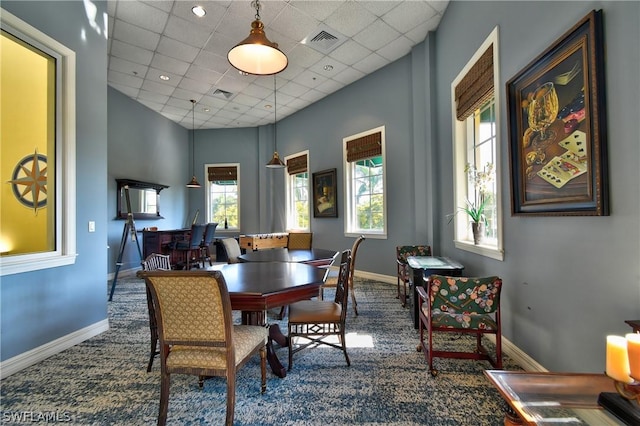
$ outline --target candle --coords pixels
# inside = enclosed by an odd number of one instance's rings
[[[636,381],[640,381],[640,333],[631,333],[626,335],[628,356],[630,368],[630,374]]]
[[[627,349],[627,341],[624,337],[611,335],[607,336],[606,359],[606,374],[613,379],[620,382],[629,383],[634,382],[629,375],[629,359]]]

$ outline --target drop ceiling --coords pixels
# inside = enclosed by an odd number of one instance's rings
[[[248,0],[204,1],[189,0],[167,1],[109,0],[108,85],[186,128],[204,129],[259,126],[272,123],[294,113],[409,53],[412,47],[424,40],[428,32],[436,29],[449,1],[406,0],[402,1],[342,1],[272,0],[260,1],[260,15],[268,39],[277,43],[289,60],[288,68],[276,75],[277,101],[274,109],[274,76],[242,75],[227,62],[227,51],[248,36],[256,11]],[[197,18],[191,10],[197,4],[206,10],[205,17]],[[191,98],[197,101],[193,116]]]

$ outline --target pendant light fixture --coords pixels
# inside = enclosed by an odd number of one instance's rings
[[[261,6],[259,0],[256,0],[251,3],[252,8],[256,9],[255,19],[251,24],[251,28],[249,36],[230,50],[227,55],[229,63],[238,70],[249,74],[258,75],[270,75],[278,73],[285,69],[288,64],[287,56],[278,48],[278,44],[268,40],[264,31],[264,25],[260,19],[259,13]]]
[[[277,150],[277,114],[276,81],[276,77],[274,74],[274,131],[273,129],[274,137],[274,153],[272,158],[266,166],[268,168],[283,168],[286,166],[279,157]]]
[[[195,107],[196,101],[192,99],[191,101],[192,105],[192,172],[193,174],[191,180],[185,185],[189,188],[200,188],[201,186],[197,180],[195,174]]]

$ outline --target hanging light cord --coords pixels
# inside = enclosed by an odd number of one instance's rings
[[[191,100],[192,104],[192,173],[195,177],[195,100]]]
[[[276,77],[274,74],[274,148],[277,153],[277,98],[276,81]]]

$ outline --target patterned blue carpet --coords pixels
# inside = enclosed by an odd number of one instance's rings
[[[402,308],[395,296],[395,286],[356,278],[356,293],[360,316],[355,316],[350,306],[347,321],[349,353],[352,366],[347,367],[342,352],[328,347],[302,351],[294,356],[294,368],[283,380],[268,372],[267,393],[260,395],[259,362],[257,358],[241,369],[237,381],[235,425],[325,425],[329,424],[392,425],[503,425],[505,403],[483,375],[483,369],[491,368],[488,363],[464,360],[436,359],[435,364],[440,374],[435,378],[430,376],[422,353],[417,352],[418,334],[411,325],[408,309]],[[36,417],[42,423],[58,421],[78,425],[147,425],[156,423],[159,398],[159,361],[154,362],[152,373],[146,373],[149,339],[147,311],[143,280],[119,279],[117,291],[109,305],[110,330],[3,380],[1,384],[1,424],[33,424]],[[172,379],[168,419],[170,425],[224,425],[226,388],[224,380],[216,378],[207,380],[202,391],[195,376],[174,375]],[[464,337],[448,338],[439,343],[453,347],[474,344]],[[505,369],[520,369],[509,358],[505,358]],[[281,360],[286,363],[287,349],[276,350]],[[286,319],[281,322],[281,329],[286,330]]]

